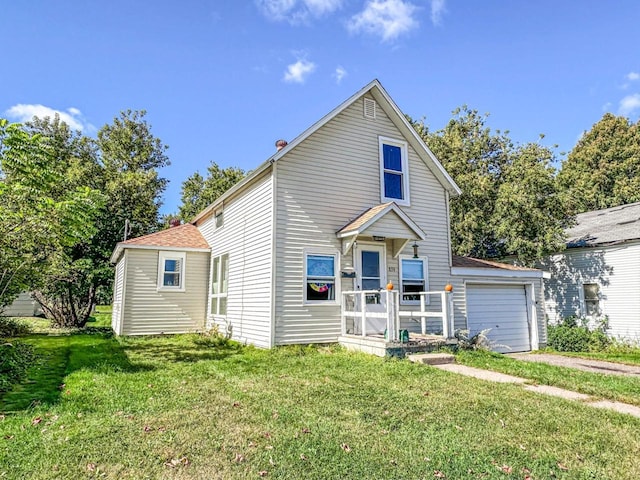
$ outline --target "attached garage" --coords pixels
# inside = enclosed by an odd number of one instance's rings
[[[452,275],[462,287],[457,295],[457,301],[454,305],[456,317],[464,317],[455,325],[466,325],[470,336],[487,329],[486,335],[493,345],[493,350],[502,353],[520,352],[540,349],[546,343],[546,331],[544,319],[544,299],[542,293],[542,279],[545,274],[541,270],[526,268],[485,260],[453,256]]]
[[[484,330],[490,330],[485,334],[494,345],[494,350],[501,353],[529,351],[531,347],[530,322],[530,309],[525,285],[519,284],[466,284],[466,299],[468,330],[473,335]]]

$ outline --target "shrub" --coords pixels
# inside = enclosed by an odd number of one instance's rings
[[[0,317],[0,338],[14,337],[31,333],[31,328],[26,324],[16,319],[8,317]]]
[[[13,384],[18,382],[23,379],[26,374],[28,368],[35,358],[32,346],[21,342],[5,342],[0,345],[0,393],[7,391]]]
[[[457,347],[460,350],[483,350],[487,351],[491,350],[494,345],[486,336],[490,329],[485,329],[471,336],[469,330],[463,329],[455,330],[454,337],[458,340]]]
[[[574,317],[567,317],[559,325],[548,325],[547,331],[548,337],[547,345],[555,350],[563,352],[592,352],[603,351],[610,345],[611,341],[604,332],[606,322],[602,322],[595,328],[590,328],[588,320]]]

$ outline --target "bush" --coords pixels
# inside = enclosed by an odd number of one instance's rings
[[[604,332],[604,323],[597,328],[593,329],[589,328],[587,319],[581,319],[573,317],[568,317],[557,325],[548,325],[547,331],[548,337],[547,346],[552,348],[557,351],[566,352],[592,352],[603,351],[610,345],[611,341]]]
[[[35,358],[32,346],[21,342],[5,342],[0,345],[0,393],[7,391],[13,384],[18,382],[23,379],[26,374],[28,368],[32,363]]]
[[[0,339],[3,338],[14,337],[31,333],[31,329],[28,325],[13,318],[7,317],[0,317]]]

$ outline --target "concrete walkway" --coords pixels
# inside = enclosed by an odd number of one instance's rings
[[[619,402],[598,399],[585,394],[546,385],[532,385],[530,380],[487,370],[452,363],[450,364],[433,365],[433,367],[443,370],[488,381],[503,383],[523,384],[525,390],[547,395],[558,397],[569,400],[582,402],[584,404],[597,408],[609,409],[617,412],[631,415],[640,419],[640,407]]]
[[[579,370],[603,374],[629,376],[640,378],[640,366],[627,365],[618,363],[559,355],[539,353],[514,353],[505,355],[509,357],[522,361],[546,363],[551,365],[578,369]]]

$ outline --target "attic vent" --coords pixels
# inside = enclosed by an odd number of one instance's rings
[[[365,98],[364,101],[364,117],[366,118],[375,119],[376,117],[376,104],[375,100],[367,98]]]

